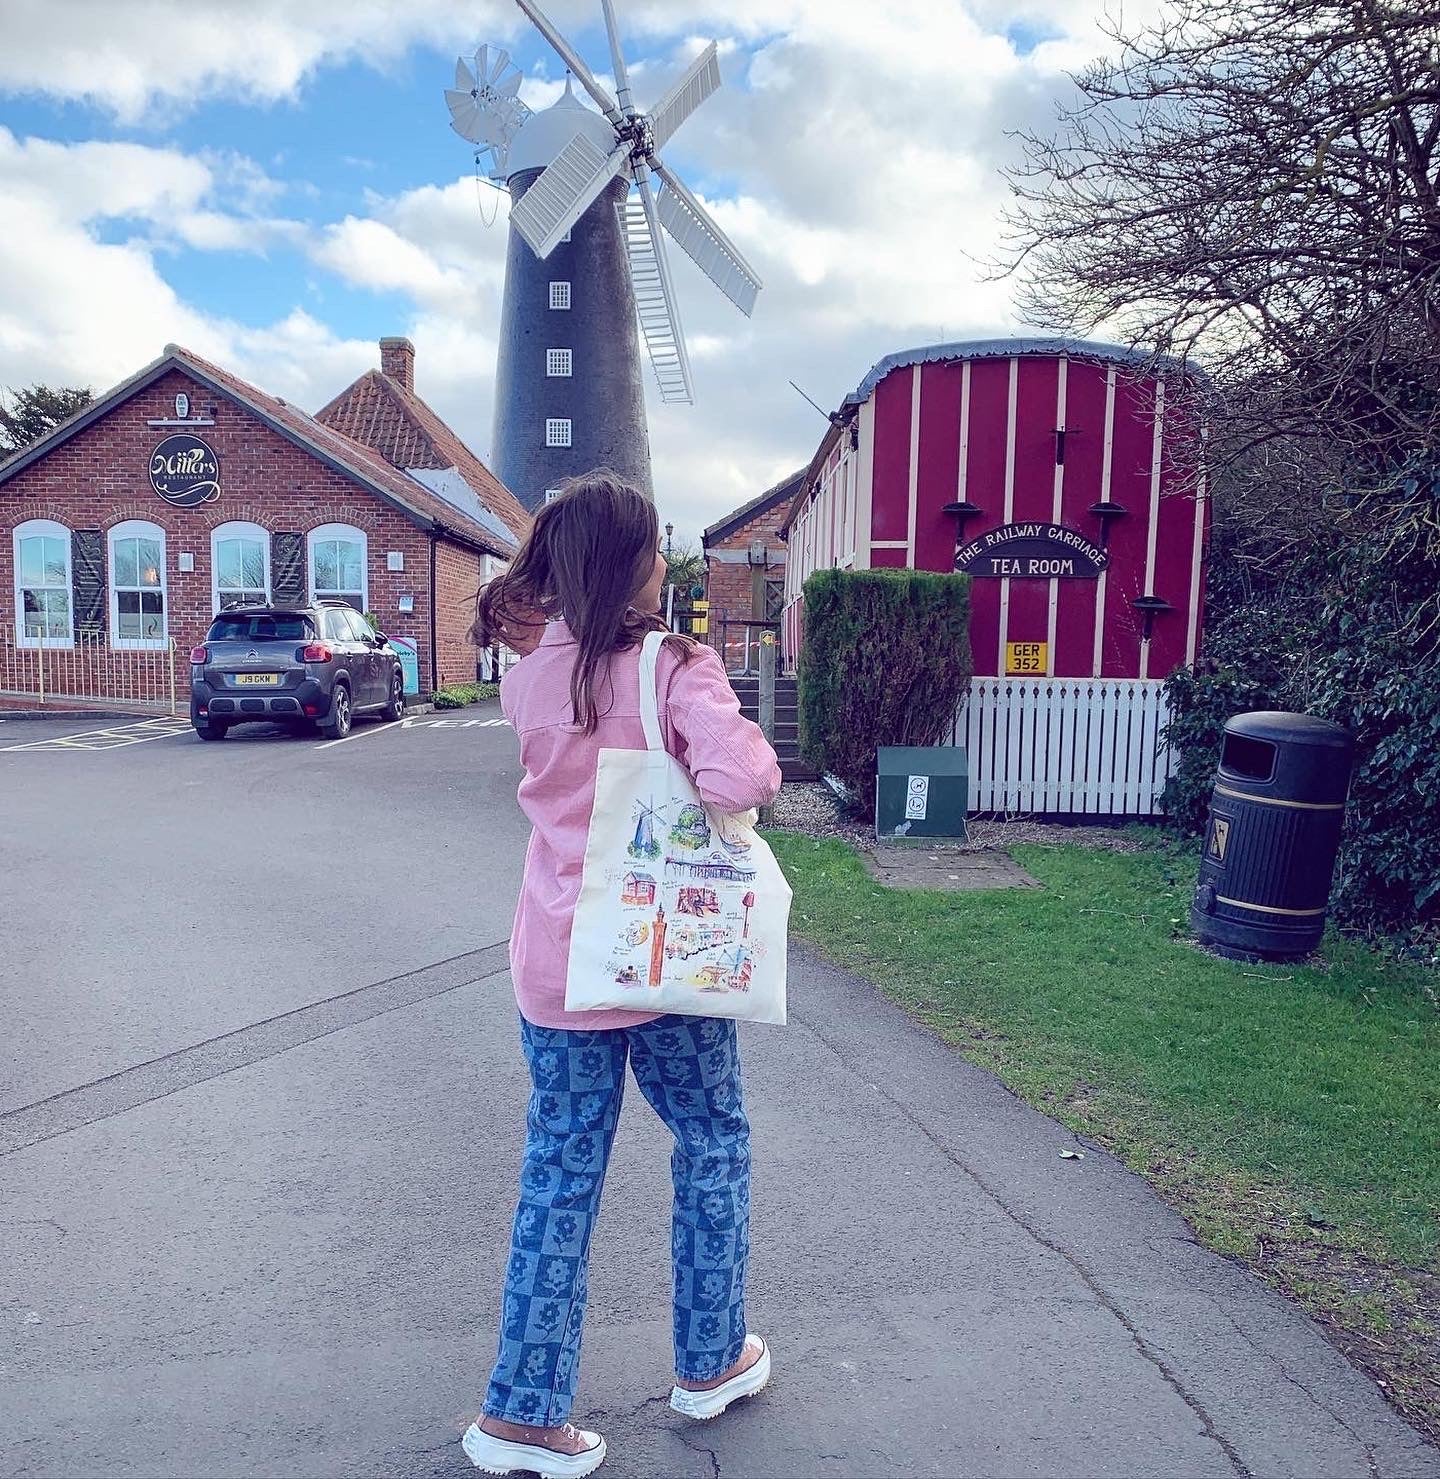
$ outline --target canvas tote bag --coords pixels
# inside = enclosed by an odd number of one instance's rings
[[[769,848],[754,830],[755,813],[721,815],[704,804],[687,770],[665,750],[657,707],[656,664],[664,633],[652,632],[643,640],[639,668],[639,699],[647,749],[601,749],[578,903],[574,915],[566,982],[566,1010],[612,1008],[733,1018],[779,1024],[785,1022],[787,931],[792,892]]]

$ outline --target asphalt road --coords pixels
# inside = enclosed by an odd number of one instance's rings
[[[343,745],[244,731],[217,745],[152,728],[0,723],[0,1007],[7,1030],[0,1077],[0,1475],[461,1476],[472,1471],[456,1444],[482,1393],[492,1349],[526,1092],[504,950],[526,831],[514,806],[515,742],[491,709],[463,711],[464,723],[363,726]],[[777,1373],[766,1394],[701,1427],[668,1412],[668,1143],[637,1092],[627,1103],[597,1238],[577,1419],[602,1425],[612,1448],[604,1473],[619,1476],[1297,1475],[1440,1476],[1440,1460],[1304,1317],[1243,1270],[1200,1248],[1140,1180],[1099,1150],[1062,1160],[1075,1138],[909,1022],[863,982],[795,957],[790,1027],[743,1030],[756,1155],[750,1316],[774,1347]]]

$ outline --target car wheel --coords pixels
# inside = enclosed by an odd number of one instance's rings
[[[349,689],[342,683],[337,683],[333,691],[330,715],[319,727],[329,739],[342,739],[350,733],[353,717]]]
[[[228,732],[228,727],[225,723],[205,722],[196,722],[194,726],[195,731],[202,741],[214,741],[223,740]]]
[[[390,687],[389,701],[383,712],[384,719],[391,721],[397,721],[403,716],[404,708],[404,701],[403,678],[401,671],[397,669],[392,675]]]

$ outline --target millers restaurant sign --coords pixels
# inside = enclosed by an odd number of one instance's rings
[[[1010,523],[988,531],[956,549],[955,570],[978,577],[1095,578],[1107,567],[1108,553],[1071,527],[1050,523]]]
[[[218,457],[209,445],[191,433],[179,433],[167,437],[153,449],[149,467],[149,477],[153,489],[162,499],[176,507],[193,508],[220,497],[220,467]]]

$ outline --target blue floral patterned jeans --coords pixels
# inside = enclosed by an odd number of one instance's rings
[[[686,1380],[711,1380],[739,1358],[746,1333],[743,1299],[747,1263],[750,1174],[749,1126],[744,1112],[736,1029],[732,1021],[671,1015],[637,1027],[589,1032],[542,1028],[521,1019],[522,1041],[532,1075],[527,1138],[502,1308],[498,1355],[483,1407],[486,1413],[511,1422],[554,1427],[567,1421],[576,1384],[587,1290],[587,1255],[624,1092],[627,1056],[641,1091],[676,1137],[671,1161],[674,1196],[672,1233],[674,1346],[677,1373]]]

